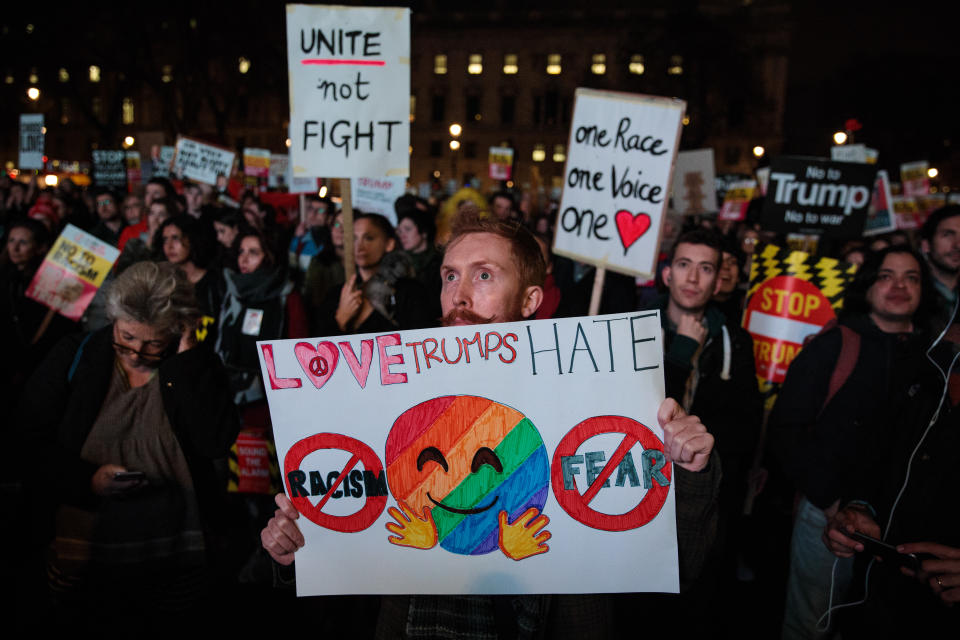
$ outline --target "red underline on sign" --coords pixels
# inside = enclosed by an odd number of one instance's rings
[[[307,65],[351,65],[374,66],[384,66],[386,61],[378,60],[339,59],[318,59],[305,59],[301,61],[302,64]]]

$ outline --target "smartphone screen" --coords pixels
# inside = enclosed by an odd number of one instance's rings
[[[141,481],[145,479],[145,473],[140,471],[124,471],[122,472],[116,472],[114,475],[114,480],[123,481]]]

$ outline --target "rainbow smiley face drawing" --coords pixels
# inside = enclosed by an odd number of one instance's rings
[[[391,506],[389,513],[396,521],[385,525],[394,534],[387,539],[395,545],[426,549],[437,545],[454,553],[469,555],[485,554],[499,548],[505,555],[516,560],[547,552],[550,533],[544,529],[550,520],[542,512],[549,489],[549,460],[545,446],[534,424],[517,410],[485,398],[473,396],[444,396],[425,401],[405,411],[393,424],[386,443],[387,478],[390,490],[401,510]]]

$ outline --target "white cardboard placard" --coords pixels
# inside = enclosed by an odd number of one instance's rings
[[[44,114],[20,114],[20,130],[18,164],[18,169],[43,169],[44,143]]]
[[[329,338],[259,342],[258,346],[285,489],[302,513],[298,523],[307,543],[296,554],[298,595],[365,593],[446,594],[513,593],[677,592],[679,583],[672,465],[662,457],[662,433],[655,415],[664,395],[661,328],[657,311],[602,316],[468,326]],[[548,551],[516,559],[507,554],[519,548],[499,520],[504,511],[510,524],[530,507],[548,518]],[[422,516],[427,505],[434,521],[422,521],[418,531],[437,531],[438,544],[406,546],[389,542],[390,508],[402,502]]]
[[[661,221],[669,199],[671,174],[677,150],[685,107],[683,100],[577,88],[575,96],[574,118],[571,127],[564,177],[564,187],[553,251],[558,254],[601,267],[633,275],[652,274],[655,265]]]
[[[173,166],[174,171],[180,174],[184,178],[216,186],[218,176],[230,177],[235,157],[235,153],[227,149],[208,144],[186,137],[179,137],[176,144]]]
[[[678,152],[674,173],[672,194],[673,210],[682,215],[690,215],[712,213],[718,210],[715,186],[714,152],[712,148]]]
[[[409,175],[410,9],[313,5],[287,5],[287,38],[290,102],[291,164],[294,177],[317,176],[345,178],[378,176],[403,177]]]
[[[406,192],[406,180],[401,177],[396,178],[351,178],[351,191],[352,203],[354,207],[365,213],[375,213],[385,216],[395,227],[398,223],[394,204],[396,200]]]

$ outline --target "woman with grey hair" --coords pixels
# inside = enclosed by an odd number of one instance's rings
[[[199,315],[191,284],[179,269],[168,263],[140,262],[129,267],[111,285],[106,297],[110,326],[60,343],[28,382],[18,418],[27,451],[46,456],[45,473],[33,475],[37,501],[56,517],[47,570],[50,593],[64,615],[93,621],[102,615],[163,623],[170,611],[189,610],[205,597],[212,568],[209,560],[210,540],[222,496],[213,462],[226,457],[239,428],[224,367],[209,349],[195,348],[195,331]]]

